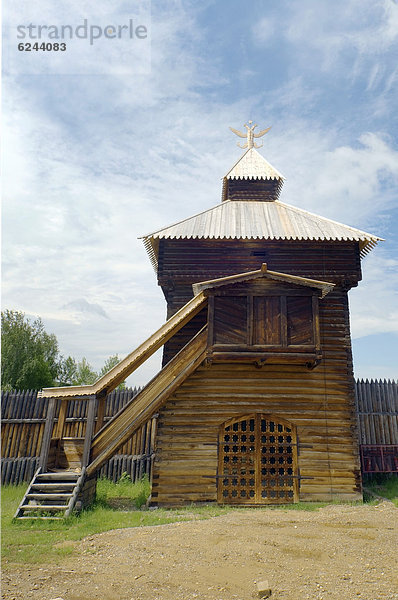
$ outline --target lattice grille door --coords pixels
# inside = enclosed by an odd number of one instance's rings
[[[229,421],[223,424],[220,430],[219,441],[218,502],[229,504],[279,504],[292,503],[298,500],[297,455],[297,437],[295,427],[286,421],[274,416],[261,414],[254,414]]]

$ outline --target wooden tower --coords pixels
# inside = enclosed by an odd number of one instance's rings
[[[167,363],[208,323],[206,360],[169,399],[160,412],[152,498],[158,504],[206,501],[246,504],[281,503],[302,500],[358,499],[361,487],[354,401],[354,385],[347,292],[361,280],[361,259],[381,238],[279,202],[284,177],[257,152],[249,132],[255,130],[246,126],[248,131],[247,150],[223,179],[222,202],[213,208],[146,236],[144,241],[166,298],[169,318],[200,290],[208,296],[208,304],[165,345],[163,364]]]
[[[167,302],[167,322],[116,366],[90,386],[75,386],[43,389],[40,396],[50,400],[38,471],[16,514],[19,519],[40,511],[72,510],[78,498],[87,503],[93,496],[97,471],[141,427],[158,414],[152,489],[152,504],[167,505],[201,502],[255,505],[338,499],[355,500],[362,495],[355,411],[354,385],[347,292],[361,280],[361,259],[381,238],[283,203],[279,199],[284,177],[258,153],[253,139],[267,132],[254,133],[255,125],[249,122],[244,154],[223,178],[222,203],[197,215],[147,235],[143,239]],[[105,396],[163,345],[163,369],[111,420],[104,424]],[[88,402],[87,428],[84,438],[65,438],[65,422],[69,402]],[[60,402],[59,418],[55,423],[55,405]],[[57,493],[45,492],[56,484]],[[80,467],[80,475],[67,472]]]

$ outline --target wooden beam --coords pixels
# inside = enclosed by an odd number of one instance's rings
[[[68,400],[62,400],[61,403],[60,410],[57,423],[55,429],[54,436],[52,437],[58,438],[62,438],[67,414],[68,406],[69,403]]]
[[[316,349],[320,350],[321,346],[320,335],[319,309],[319,301],[317,297],[313,296],[312,300],[313,322],[313,337]]]
[[[287,347],[287,342],[288,338],[287,331],[287,297],[282,295],[280,299],[281,315],[280,321],[281,331],[281,346],[283,347]]]
[[[246,341],[248,345],[254,344],[253,343],[253,333],[254,311],[254,304],[253,295],[249,295],[247,301],[247,336]]]
[[[106,396],[102,396],[102,397],[98,399],[98,406],[97,419],[95,429],[95,433],[96,433],[103,427],[104,423],[105,416],[106,402]]]
[[[75,399],[80,396],[90,396],[94,394],[104,393],[107,394],[114,390],[122,381],[139,367],[200,311],[207,304],[207,299],[202,292],[188,302],[152,335],[135,350],[92,385],[82,386],[74,386],[54,388],[46,388],[39,392],[38,397],[69,397]]]
[[[44,430],[41,449],[40,458],[40,466],[43,472],[47,467],[48,458],[54,423],[54,419],[56,404],[56,398],[50,398],[48,404],[47,415]]]
[[[214,342],[214,322],[215,312],[214,308],[215,302],[214,296],[210,296],[208,299],[208,347],[212,346]]]
[[[92,444],[92,461],[88,466],[87,471],[88,475],[95,473],[117,450],[125,442],[154,414],[167,399],[200,364],[204,360],[207,346],[207,327],[204,327],[160,372],[141,392],[100,431],[95,437]]]
[[[87,421],[85,437],[82,462],[82,467],[86,467],[89,462],[91,449],[91,445],[94,432],[95,418],[97,410],[97,406],[98,402],[96,397],[94,397],[89,401],[88,410]]]
[[[304,352],[291,352],[287,353],[279,352],[221,352],[215,351],[208,355],[209,360],[216,362],[225,362],[248,363],[261,361],[262,364],[268,363],[277,364],[287,364],[291,363],[300,364],[314,363],[318,364],[322,356],[317,352],[310,353]]]

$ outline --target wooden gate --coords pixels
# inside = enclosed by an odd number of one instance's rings
[[[297,435],[295,426],[279,417],[264,414],[251,414],[232,419],[222,424],[219,435],[218,502],[228,504],[284,504],[298,501]]]

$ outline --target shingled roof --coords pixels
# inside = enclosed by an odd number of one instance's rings
[[[223,188],[221,204],[181,221],[143,236],[144,244],[156,271],[157,267],[159,239],[221,239],[305,240],[318,241],[351,241],[358,242],[362,257],[368,253],[382,238],[281,202],[278,198],[285,178],[252,147],[244,153],[223,178]]]
[[[366,255],[382,238],[278,201],[268,202],[261,202],[232,201],[228,200],[216,206],[189,218],[143,236],[144,243],[153,265],[157,267],[159,239],[252,239],[275,240],[359,241],[361,256]]]
[[[276,170],[270,163],[253,148],[249,148],[238,160],[225,176],[226,179],[284,179],[283,175]]]
[[[239,159],[223,178],[222,201],[228,200],[228,189],[229,183],[238,180],[252,180],[272,182],[273,194],[272,200],[278,199],[285,177],[280,173],[262,156],[253,148],[249,148]]]

